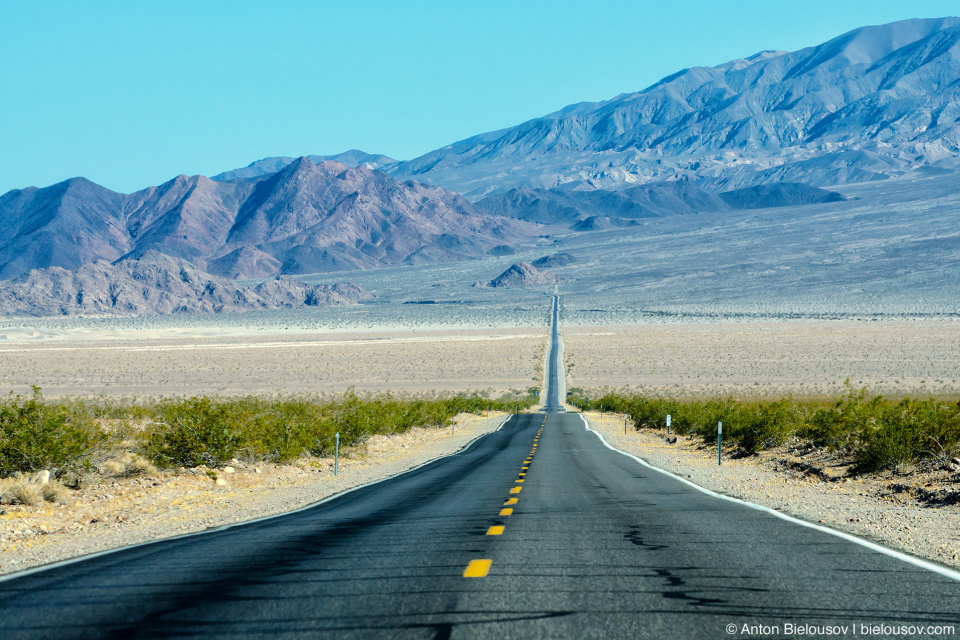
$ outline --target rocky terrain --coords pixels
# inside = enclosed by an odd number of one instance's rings
[[[521,262],[512,265],[501,274],[483,285],[495,288],[504,288],[537,285],[546,285],[553,284],[559,281],[556,275],[544,269],[536,267],[529,263]]]
[[[542,224],[563,225],[574,231],[590,231],[598,229],[636,225],[638,220],[677,215],[780,207],[844,201],[844,196],[839,193],[802,184],[784,183],[757,186],[717,193],[710,192],[694,184],[683,182],[660,182],[625,188],[618,191],[585,188],[571,189],[560,188],[546,189],[523,187],[511,189],[505,193],[488,196],[476,204],[479,208],[494,214]]]
[[[22,316],[116,314],[128,315],[244,311],[354,304],[368,295],[365,291],[349,282],[330,285],[308,284],[294,278],[279,276],[254,286],[241,286],[234,281],[209,275],[185,261],[150,250],[138,259],[127,258],[112,264],[103,260],[85,264],[73,271],[55,267],[34,270],[0,286],[0,314]]]
[[[543,269],[547,268],[568,266],[577,262],[576,258],[572,255],[566,252],[563,252],[552,255],[544,256],[535,260],[531,263],[534,267]]]
[[[766,52],[722,65],[684,70],[646,89],[599,103],[579,104],[510,129],[476,136],[404,163],[354,150],[336,157],[268,158],[212,179],[183,176],[132,194],[118,194],[79,177],[50,187],[13,190],[0,197],[0,278],[10,279],[55,266],[76,274],[83,265],[140,258],[152,250],[187,262],[212,276],[254,280],[294,274],[316,284],[333,285],[326,274],[350,271],[349,279],[385,303],[417,301],[464,305],[494,305],[500,287],[472,287],[511,266],[561,251],[577,255],[579,263],[556,268],[579,314],[615,314],[598,322],[613,325],[627,319],[723,314],[776,315],[955,313],[960,246],[954,216],[959,184],[960,18],[943,18],[865,27],[796,53]],[[21,283],[0,283],[5,312],[34,316],[85,307],[83,302],[63,302],[67,291],[42,281],[74,279],[60,272],[39,273],[36,287],[54,297],[32,307]],[[232,309],[231,304],[203,302],[183,309]],[[521,304],[521,288],[509,304]]]

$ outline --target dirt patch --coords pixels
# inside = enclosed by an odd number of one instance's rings
[[[478,436],[496,430],[507,415],[492,413],[488,419],[466,413],[457,416],[455,434],[448,428],[415,428],[400,435],[374,435],[359,447],[343,449],[338,476],[334,475],[333,458],[306,458],[289,465],[245,464],[236,460],[223,469],[198,469],[171,471],[141,470],[139,477],[124,477],[135,461],[125,461],[123,468],[88,479],[81,489],[67,491],[59,502],[43,502],[33,505],[0,505],[0,575],[44,564],[131,544],[161,539],[290,511],[344,490],[390,476],[444,455],[454,453]]]

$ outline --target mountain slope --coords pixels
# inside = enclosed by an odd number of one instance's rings
[[[46,188],[11,191],[0,198],[0,274],[1,278],[12,278],[37,268],[58,267],[70,270],[101,259],[112,262],[123,257],[136,258],[153,251],[184,259],[219,275],[254,279],[280,273],[305,273],[483,256],[492,247],[521,241],[541,231],[530,223],[488,215],[455,193],[409,181],[401,183],[382,172],[326,160],[316,164],[302,156],[269,177],[224,183],[199,176],[179,176],[165,184],[128,195],[115,193],[86,180],[76,179]]]
[[[589,231],[633,225],[638,219],[709,212],[777,207],[843,201],[845,197],[838,193],[803,184],[787,183],[751,187],[715,194],[687,182],[662,182],[625,188],[618,191],[556,188],[550,189],[514,188],[505,193],[491,195],[476,203],[476,207],[496,215],[549,225],[564,225],[575,231]]]
[[[17,275],[37,266],[54,266],[71,269],[96,259],[114,260],[124,254],[132,244],[122,218],[123,196],[82,178],[75,178],[43,189],[31,188],[10,191],[0,198],[0,278],[7,278]]]
[[[722,189],[781,181],[801,182],[819,186],[889,178],[930,165],[951,168],[960,166],[960,19],[952,18],[906,21],[858,29],[817,46],[790,53],[770,51],[715,67],[687,68],[641,91],[598,103],[580,103],[512,128],[478,135],[393,167],[393,174],[444,186],[474,198],[520,186],[549,188],[569,183],[614,189],[635,183],[693,178]]]
[[[148,250],[141,259],[125,259],[113,264],[103,261],[86,264],[73,271],[56,267],[34,270],[14,280],[0,283],[0,315],[38,316],[88,314],[154,314],[243,311],[311,306],[353,304],[367,295],[363,290],[349,283],[330,285],[309,285],[292,278],[281,277],[266,281],[254,287],[243,287],[203,272],[185,261]]]

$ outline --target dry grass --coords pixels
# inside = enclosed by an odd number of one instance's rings
[[[102,474],[119,478],[127,478],[143,476],[153,476],[157,475],[157,468],[151,463],[145,459],[135,454],[127,454],[119,458],[109,460],[100,465]]]
[[[0,503],[19,505],[35,505],[45,501],[55,503],[61,502],[66,496],[68,490],[57,481],[52,481],[42,484],[24,476],[0,479]]]

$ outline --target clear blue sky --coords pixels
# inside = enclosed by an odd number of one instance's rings
[[[211,175],[271,155],[331,154],[353,148],[407,159],[471,135],[516,124],[575,102],[599,100],[646,87],[662,77],[688,66],[714,65],[766,49],[793,50],[820,43],[849,29],[914,17],[936,17],[960,13],[957,1],[849,0],[758,1],[704,0],[571,2],[508,0],[418,2],[401,0],[353,2],[137,1],[0,1],[0,192],[31,185],[45,186],[79,174],[123,193],[161,183],[180,173]]]

